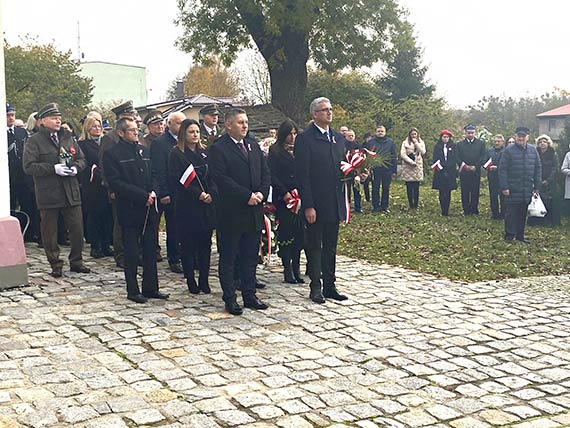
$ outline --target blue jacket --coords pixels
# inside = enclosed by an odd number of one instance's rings
[[[375,152],[378,154],[386,155],[390,158],[387,166],[377,167],[373,168],[375,172],[388,172],[392,174],[397,174],[397,157],[396,152],[395,145],[392,139],[388,137],[384,136],[385,137],[375,137],[368,141],[369,142],[364,143],[363,147]]]
[[[501,191],[508,189],[511,193],[505,199],[505,204],[511,204],[530,203],[531,198],[533,191],[540,189],[542,172],[540,158],[535,146],[528,144],[524,148],[516,143],[508,146],[504,149],[498,169],[499,175],[499,182]]]

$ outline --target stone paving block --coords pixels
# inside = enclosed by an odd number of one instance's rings
[[[448,423],[454,428],[490,428],[491,425],[473,418],[471,417],[464,417],[466,418],[457,419]]]
[[[76,423],[85,421],[91,419],[101,416],[90,406],[75,406],[71,407],[63,408],[58,410],[58,415],[63,422],[70,423]]]
[[[498,409],[489,409],[480,412],[478,416],[493,426],[497,426],[511,424],[515,422],[520,421],[519,417],[509,413],[503,411]]]
[[[403,413],[395,416],[395,419],[403,423],[407,426],[414,427],[420,427],[428,425],[437,423],[438,421],[427,413],[423,411],[419,410],[411,410],[413,411]]]
[[[259,418],[264,419],[273,419],[285,415],[284,411],[280,408],[276,406],[272,405],[263,405],[259,406],[256,406],[249,409],[256,414]]]
[[[242,411],[236,410],[223,410],[221,411],[217,411],[214,413],[215,417],[219,419],[225,423],[231,426],[239,426],[254,422],[255,420],[246,413]]]
[[[215,420],[214,418],[203,414],[196,414],[194,415],[184,416],[180,418],[180,422],[182,423],[185,428],[221,428],[219,424]]]

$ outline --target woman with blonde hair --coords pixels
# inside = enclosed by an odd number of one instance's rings
[[[542,218],[538,217],[529,217],[527,224],[531,226],[538,225],[544,225],[553,226],[560,225],[560,212],[556,198],[558,193],[558,174],[560,170],[558,157],[554,149],[552,140],[547,134],[542,134],[536,139],[536,143],[542,167],[542,182],[540,194],[547,211],[546,216]]]
[[[213,203],[216,198],[216,188],[209,174],[206,149],[200,142],[200,126],[198,122],[192,119],[185,119],[180,126],[177,143],[171,150],[168,163],[169,181],[175,208],[175,218],[180,246],[181,261],[189,292],[196,295],[201,291],[206,294],[210,293],[210,289],[208,279],[210,264],[212,233],[215,223],[215,215]],[[193,273],[196,266],[199,272],[198,284]]]
[[[87,218],[86,227],[91,245],[90,257],[99,258],[114,255],[111,248],[113,223],[111,205],[109,201],[107,189],[103,184],[99,166],[100,144],[103,129],[100,118],[90,117],[84,121],[81,134],[82,138],[78,143],[85,156],[86,167],[80,174],[80,179],[82,194],[82,205]]]
[[[417,208],[419,201],[419,187],[420,183],[423,179],[423,157],[426,152],[425,144],[421,138],[417,128],[411,128],[406,139],[402,142],[400,154],[402,161],[402,170],[401,174],[402,180],[406,182],[408,202],[411,209]]]

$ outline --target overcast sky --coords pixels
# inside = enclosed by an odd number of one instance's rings
[[[486,95],[505,95],[509,96],[540,95],[557,87],[570,90],[569,56],[567,48],[570,37],[570,25],[566,24],[570,10],[570,0],[543,0],[539,2],[525,2],[514,0],[480,0],[475,2],[464,0],[400,0],[400,4],[408,8],[419,41],[424,50],[424,61],[429,67],[429,78],[452,107],[466,107]],[[178,75],[185,72],[191,63],[190,56],[177,50],[173,44],[182,31],[172,23],[177,14],[176,0],[164,0],[157,2],[99,0],[95,3],[78,0],[60,0],[53,2],[38,0],[3,0],[3,31],[10,44],[17,44],[24,35],[37,36],[40,42],[54,42],[59,49],[71,49],[76,57],[78,51],[77,28],[80,21],[80,45],[86,61],[106,61],[146,67],[150,103],[163,99],[169,83]]]

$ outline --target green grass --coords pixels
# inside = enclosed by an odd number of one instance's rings
[[[482,179],[479,216],[463,216],[461,206],[459,189],[453,192],[449,217],[441,217],[437,191],[431,189],[431,184],[426,183],[420,187],[420,206],[415,212],[408,209],[405,185],[400,180],[391,184],[389,214],[371,214],[371,203],[363,200],[363,214],[353,214],[350,224],[340,230],[338,253],[374,263],[385,263],[456,280],[477,281],[527,276],[540,276],[570,273],[570,218],[563,217],[561,227],[527,227],[525,235],[531,242],[530,246],[518,242],[506,244],[503,240],[504,221],[490,219],[488,189],[486,181]]]

